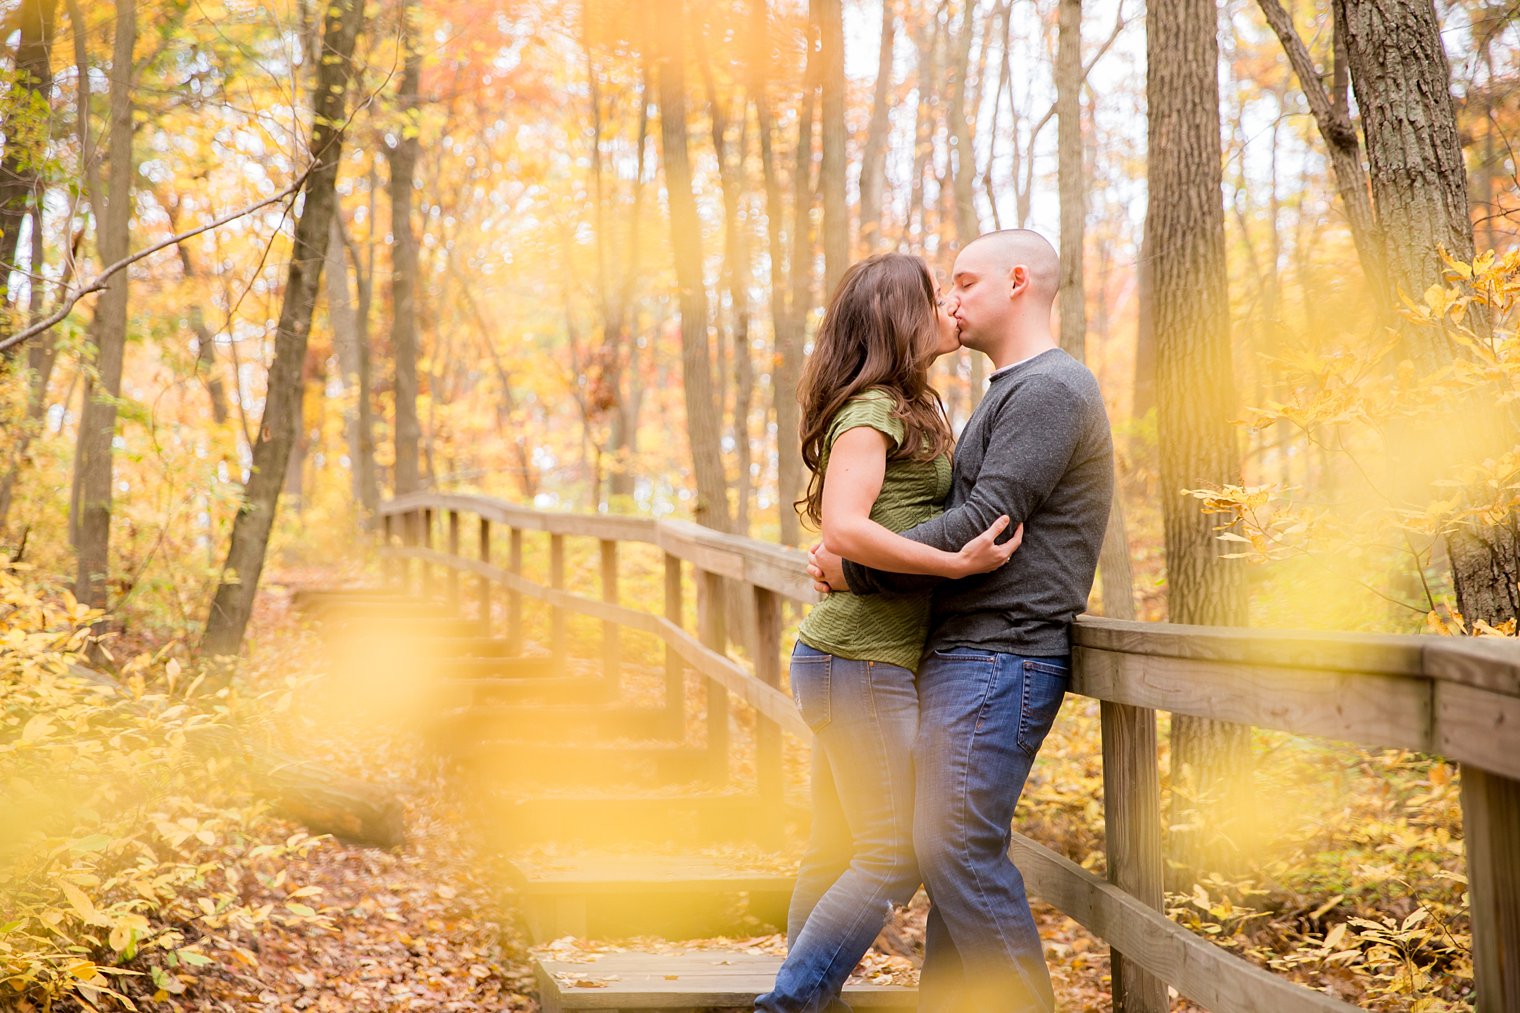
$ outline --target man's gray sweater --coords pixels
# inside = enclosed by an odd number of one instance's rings
[[[952,581],[891,573],[844,561],[848,587],[856,594],[933,592],[933,613],[925,652],[959,646],[1030,656],[1057,656],[1069,653],[1070,621],[1086,607],[1108,518],[1114,481],[1111,432],[1098,386],[1090,370],[1063,351],[1054,348],[993,375],[985,397],[968,422],[956,448],[952,484],[944,514],[902,532],[911,539],[953,552],[984,530],[1002,513],[1025,528],[1022,544],[1006,565],[992,572]]]

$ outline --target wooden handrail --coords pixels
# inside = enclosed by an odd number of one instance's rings
[[[1133,622],[1079,615],[1073,626],[1072,692],[1102,701],[1109,882],[1017,834],[1011,852],[1035,891],[1115,947],[1115,1009],[1147,1012],[1166,1009],[1165,984],[1214,1010],[1329,1012],[1356,1008],[1273,975],[1199,938],[1159,913],[1161,872],[1155,715],[1156,709],[1369,746],[1430,752],[1460,762],[1479,1013],[1516,1013],[1520,1005],[1520,833],[1520,643],[1422,636],[1270,631]],[[805,604],[816,602],[801,552],[677,521],[539,511],[478,496],[418,494],[384,503],[387,565],[441,565],[508,589],[512,603],[523,594],[546,602],[561,616],[568,611],[603,620],[606,639],[620,626],[652,634],[666,645],[669,672],[688,666],[708,680],[709,740],[726,752],[729,693],[753,708],[765,727],[810,741],[810,733],[789,696],[777,687],[775,660],[754,658],[749,668],[727,656],[722,578],[750,587],[760,644],[776,648],[781,616],[774,596]],[[537,585],[520,574],[522,531],[547,531],[561,561],[565,536],[602,541],[602,598]],[[664,614],[620,604],[616,592],[616,541],[656,545],[666,555]],[[512,569],[491,565],[483,526],[479,561],[432,548],[431,518],[448,515],[451,548],[457,549],[458,516],[468,513],[512,530]],[[694,636],[679,623],[682,563],[696,570],[702,632]],[[763,790],[775,791],[780,773],[757,763]],[[765,755],[776,765],[775,743],[766,738]]]

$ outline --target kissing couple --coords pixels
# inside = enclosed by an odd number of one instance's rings
[[[1103,400],[1091,371],[1059,348],[1050,323],[1061,270],[1051,243],[1031,230],[1004,230],[983,235],[960,250],[944,292],[921,257],[882,253],[853,264],[830,299],[800,384],[802,453],[812,475],[800,508],[822,531],[808,568],[824,598],[802,622],[790,664],[791,692],[815,736],[812,773],[813,829],[788,912],[788,953],[772,989],[754,1007],[768,1013],[839,1013],[843,984],[891,915],[923,882],[930,900],[918,1008],[925,1013],[1020,1013],[1055,1009],[1053,990],[1022,877],[1008,856],[1014,807],[1069,684],[1071,622],[1087,605],[1113,491],[1112,440]],[[956,443],[939,394],[928,383],[932,362],[963,347],[988,356],[993,367],[986,392]]]

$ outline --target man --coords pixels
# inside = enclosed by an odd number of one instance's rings
[[[919,1007],[925,1013],[1054,1010],[1053,990],[1021,876],[1007,856],[1014,810],[1033,761],[1059,709],[1070,675],[1070,623],[1086,606],[1109,510],[1113,484],[1111,435],[1103,402],[1091,371],[1059,349],[1050,321],[1060,273],[1056,252],[1042,236],[1026,230],[1004,230],[979,237],[957,256],[949,299],[962,345],[988,355],[994,367],[986,395],[967,423],[957,447],[945,514],[903,532],[907,537],[954,552],[1004,513],[1011,531],[1024,524],[1024,542],[1005,567],[955,582],[870,570],[817,547],[810,568],[821,589],[848,589],[858,594],[934,592],[933,618],[918,675],[920,721],[914,749],[917,785],[914,842],[931,902]]]

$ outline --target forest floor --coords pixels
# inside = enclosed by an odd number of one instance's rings
[[[344,1011],[348,1010],[537,1011],[528,944],[511,896],[493,873],[489,846],[474,836],[449,784],[407,752],[407,743],[375,739],[314,743],[323,761],[340,772],[377,781],[394,791],[404,809],[408,843],[394,852],[345,844],[328,837],[306,853],[289,875],[320,900],[320,922],[264,926],[257,940],[258,966],[233,970],[225,964],[201,969],[192,992],[164,1000],[162,1008],[180,1010]],[[323,664],[318,637],[289,635],[298,626],[286,587],[334,584],[331,574],[289,571],[271,575],[249,630],[254,657],[245,674],[251,690],[276,688],[284,672],[313,672]],[[1107,947],[1071,919],[1039,903],[1034,908],[1062,1010],[1089,1012],[1109,1009]],[[922,893],[883,932],[864,966],[872,972],[911,981],[921,960],[926,903]],[[765,935],[722,942],[761,952],[785,952],[782,935]],[[559,951],[605,947],[608,942],[565,939],[550,945]],[[639,940],[622,940],[611,945],[640,946]]]

